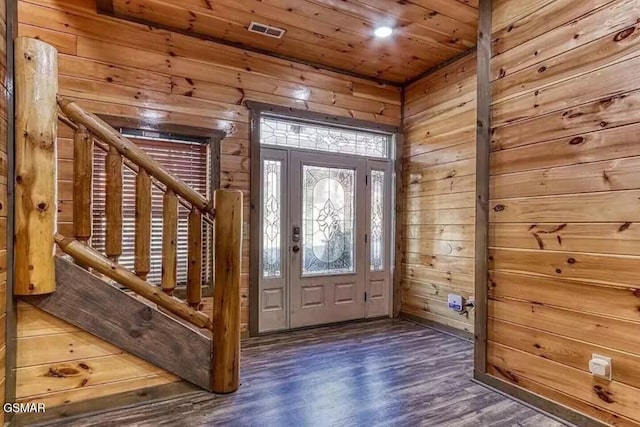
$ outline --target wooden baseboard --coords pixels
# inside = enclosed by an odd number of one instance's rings
[[[565,406],[522,388],[509,383],[487,374],[478,371],[474,371],[474,377],[473,381],[479,384],[533,409],[559,422],[568,426],[593,427],[607,427],[605,423],[575,411]]]
[[[201,389],[185,381],[150,387],[69,404],[47,409],[45,413],[16,414],[11,425],[16,427],[36,424],[63,419],[67,420],[82,418],[108,411],[116,410],[148,403],[189,394],[203,392]]]
[[[474,337],[472,333],[455,328],[448,325],[441,324],[430,320],[421,318],[417,316],[410,314],[400,311],[399,318],[407,320],[439,331],[465,340],[473,342]]]

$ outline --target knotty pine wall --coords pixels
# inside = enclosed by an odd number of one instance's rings
[[[492,77],[493,82],[490,225],[490,283],[488,369],[490,374],[613,425],[640,425],[640,73],[640,10],[637,0],[530,0],[526,9],[519,0],[494,1]],[[587,371],[592,352],[613,358],[613,382],[596,379]]]
[[[9,96],[7,74],[7,6],[5,0],[0,0],[0,108],[0,404],[5,403],[6,355],[6,324],[7,317],[6,313],[7,269],[7,181],[8,174],[7,163],[8,158],[7,153],[8,144],[7,135],[7,128],[8,118],[7,109]],[[4,423],[5,413],[0,410],[0,424]]]
[[[453,292],[467,297],[474,294],[475,153],[476,133],[476,54],[471,54],[405,88],[404,125],[404,195],[402,241],[403,248],[402,281],[402,313],[469,332],[473,332],[473,316],[456,314],[447,308],[447,295]]]
[[[56,46],[59,52],[60,91],[93,112],[178,124],[224,129],[229,134],[222,144],[221,183],[223,187],[242,190],[245,194],[245,228],[242,297],[242,330],[247,331],[248,313],[249,186],[249,114],[242,101],[252,100],[396,125],[400,124],[400,90],[212,43],[182,35],[97,15],[95,0],[25,0],[19,2],[19,35],[37,37]],[[20,304],[18,312],[18,400],[44,402],[52,407],[175,381],[174,377],[98,339],[25,304]],[[61,127],[59,142],[59,231],[70,235],[73,218],[71,182],[73,161],[69,130]]]

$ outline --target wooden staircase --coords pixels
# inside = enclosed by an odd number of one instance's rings
[[[57,54],[54,48],[38,40],[19,37],[16,41],[16,253],[14,294],[47,312],[210,391],[224,393],[235,392],[239,383],[240,329],[240,282],[242,227],[242,194],[237,191],[217,190],[212,198],[200,194],[166,170],[156,160],[98,117],[57,94]],[[73,197],[74,236],[63,236],[56,231],[57,194],[56,169],[56,139],[58,119],[74,130],[74,152]],[[92,214],[94,148],[106,151],[106,205],[105,252],[101,253],[91,246],[93,221]],[[135,172],[135,258],[133,272],[117,262],[123,252],[123,166]],[[152,210],[152,187],[163,192],[162,280],[160,284],[149,284]],[[173,296],[177,285],[177,257],[178,207],[189,209],[188,231],[189,245],[187,265],[186,302]],[[203,226],[213,229],[214,286],[212,314],[202,312]]]

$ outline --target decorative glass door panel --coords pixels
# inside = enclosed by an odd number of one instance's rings
[[[286,190],[287,166],[288,155],[287,151],[264,149],[261,154],[261,201],[260,205],[261,225],[260,254],[261,258],[259,288],[259,332],[265,332],[286,329],[288,325],[288,249],[287,232],[288,218]]]
[[[297,152],[292,151],[290,155],[291,189],[290,222],[290,266],[289,276],[290,286],[290,327],[299,327],[361,318],[365,318],[365,242],[366,160],[355,157],[349,157],[326,154]]]
[[[355,272],[355,246],[354,238],[355,216],[355,170],[304,165],[302,175],[303,188],[302,193],[302,276],[306,276],[323,274],[328,275],[351,273]]]

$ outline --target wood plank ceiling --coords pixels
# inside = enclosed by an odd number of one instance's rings
[[[389,82],[402,84],[415,78],[426,71],[466,51],[475,46],[478,14],[478,0],[182,0],[178,2],[171,0],[100,0],[97,5],[101,12],[136,21],[223,42],[273,55]],[[279,39],[249,32],[247,28],[252,21],[285,29],[285,35]],[[373,33],[378,26],[388,26],[394,29],[392,36],[384,39],[376,38]]]

